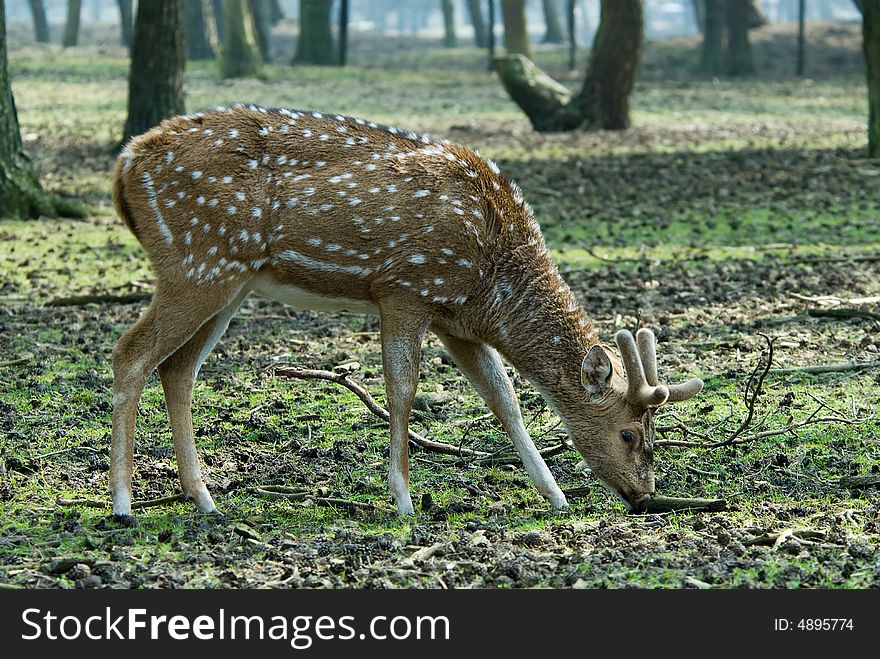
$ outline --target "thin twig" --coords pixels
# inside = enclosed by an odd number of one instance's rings
[[[270,368],[270,372],[281,377],[312,380],[325,380],[342,386],[348,389],[353,393],[364,403],[368,410],[385,422],[390,422],[390,413],[380,406],[365,389],[349,378],[347,374],[313,369],[302,369],[287,365],[276,365]],[[485,452],[459,447],[425,438],[411,430],[408,430],[409,440],[414,444],[424,449],[439,453],[461,457],[467,456],[476,457],[488,456]]]
[[[830,309],[811,309],[807,309],[807,314],[811,317],[819,317],[840,318],[844,319],[853,318],[862,318],[875,321],[880,321],[880,314],[858,309],[842,309],[838,308]]]
[[[682,420],[673,413],[670,415],[678,422],[672,425],[661,427],[661,431],[679,431],[683,439],[667,439],[655,440],[654,445],[709,449],[742,444],[761,439],[787,434],[810,425],[826,423],[837,423],[856,425],[864,423],[874,418],[873,414],[867,417],[848,416],[830,406],[811,394],[807,394],[818,404],[806,418],[797,422],[790,422],[781,428],[755,432],[755,428],[761,428],[770,416],[769,412],[755,427],[753,421],[758,397],[761,393],[764,381],[768,374],[784,374],[798,372],[822,373],[834,370],[857,370],[874,365],[880,366],[880,361],[867,364],[850,364],[833,367],[826,366],[791,369],[771,369],[775,340],[763,334],[759,334],[768,342],[767,355],[762,371],[758,374],[762,361],[755,366],[746,383],[744,395],[744,404],[747,409],[746,415],[736,430],[728,437],[716,441],[711,434],[690,429],[691,423]],[[691,441],[686,438],[693,436],[703,441]],[[818,416],[824,410],[830,411],[830,415]],[[747,433],[750,427],[754,431]],[[719,428],[717,423],[713,430]]]
[[[255,487],[253,488],[248,488],[248,491],[261,497],[276,499],[285,499],[289,501],[303,501],[308,500],[319,506],[354,509],[371,510],[379,510],[383,509],[369,503],[333,497],[316,496],[309,492],[291,492],[287,493],[280,491],[276,488],[268,489],[265,487]]]
[[[751,396],[749,396],[749,390],[751,385],[760,366],[760,361],[756,366],[749,379],[746,384],[744,395],[745,403],[747,407],[747,414],[739,426],[730,437],[722,441],[719,445],[722,446],[735,443],[737,438],[751,425],[758,397],[762,391],[763,383],[772,365],[775,337],[771,339],[767,334],[758,333],[767,343],[767,353],[766,362],[763,369],[751,390]]]
[[[96,453],[100,453],[106,449],[97,448],[85,446],[73,446],[62,449],[38,455],[33,458],[33,460],[40,460],[52,456],[74,451],[86,451]]]
[[[55,298],[45,303],[46,307],[58,307],[81,306],[94,303],[101,304],[110,304],[114,303],[125,304],[147,301],[152,299],[152,293],[136,292],[122,294],[100,294],[82,295],[62,297]]]
[[[857,363],[852,362],[840,364],[822,365],[818,365],[802,367],[792,367],[771,369],[768,373],[773,375],[806,374],[818,374],[859,371],[876,369],[880,368],[880,360]]]

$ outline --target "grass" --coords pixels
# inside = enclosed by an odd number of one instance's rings
[[[818,425],[728,449],[663,448],[656,457],[658,492],[729,499],[733,509],[723,514],[628,516],[599,486],[564,512],[550,511],[518,465],[485,465],[419,451],[412,456],[412,489],[420,512],[411,520],[392,514],[386,487],[387,429],[354,396],[332,385],[274,379],[266,368],[283,360],[322,369],[357,360],[356,378],[383,400],[376,319],[290,311],[266,300],[250,299],[203,370],[195,391],[194,425],[209,484],[227,521],[203,518],[187,502],[143,510],[132,527],[116,526],[102,509],[57,506],[58,497],[106,501],[113,342],[140,314],[139,304],[50,309],[44,303],[57,296],[139,290],[152,277],[141,248],[113,216],[107,184],[125,108],[126,61],[111,50],[105,57],[87,48],[66,53],[20,44],[10,55],[22,132],[47,188],[76,195],[87,203],[92,217],[81,222],[3,220],[0,232],[0,581],[27,586],[81,586],[83,570],[53,570],[56,560],[79,556],[104,585],[115,587],[438,587],[438,580],[453,587],[687,587],[695,579],[716,587],[878,587],[878,491],[841,489],[838,478],[880,470],[880,423]],[[684,71],[688,49],[674,42],[652,45],[634,98],[633,129],[624,133],[536,135],[483,68],[482,55],[468,49],[405,48],[344,70],[269,66],[263,80],[218,81],[211,63],[190,66],[186,84],[189,109],[236,101],[347,112],[442,135],[480,149],[519,181],[541,221],[557,262],[604,337],[640,322],[658,330],[662,372],[669,377],[708,376],[704,393],[675,411],[695,429],[732,428],[742,413],[742,386],[764,346],[758,331],[778,336],[778,366],[878,359],[876,323],[811,319],[773,323],[805,310],[791,295],[877,296],[878,210],[876,163],[864,160],[865,95],[859,74],[732,81],[707,80]],[[423,353],[421,391],[449,391],[451,402],[414,416],[414,427],[434,439],[489,451],[510,451],[503,435],[433,337]],[[809,414],[818,399],[848,415],[868,417],[879,407],[877,371],[769,378],[757,412],[763,428],[780,428]],[[141,401],[136,452],[135,497],[147,500],[177,493],[175,463],[160,385],[154,378]],[[372,504],[374,513],[260,498],[250,487],[277,483]],[[516,378],[524,413],[540,449],[555,445],[565,436],[537,393]],[[787,542],[777,549],[747,544],[751,537],[788,528],[811,528],[826,534],[822,542]],[[574,469],[579,456],[568,450],[548,461],[563,489],[596,482]],[[572,87],[578,79],[563,72],[563,51],[540,51],[540,62]],[[435,558],[410,562],[414,550],[439,544]]]

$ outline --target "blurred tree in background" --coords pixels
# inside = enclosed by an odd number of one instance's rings
[[[694,5],[697,10],[698,24],[703,35],[700,54],[700,69],[706,73],[713,75],[725,74],[734,76],[754,74],[754,65],[749,37],[749,30],[764,25],[767,21],[753,0],[695,0]]]
[[[475,35],[475,43],[478,48],[487,48],[489,43],[487,27],[482,8],[482,4],[481,0],[466,0],[466,4]]]
[[[133,41],[133,11],[132,0],[117,0],[120,16],[121,38],[121,43],[125,46],[130,49]]]
[[[861,0],[856,3],[862,13],[862,24],[863,48],[866,64],[866,74],[868,90],[869,109],[868,126],[868,155],[872,158],[880,158],[880,0]]]
[[[256,77],[261,74],[262,62],[249,3],[247,0],[226,0],[223,4],[223,14],[224,34],[221,51],[220,62],[221,77],[226,78]]]
[[[527,57],[531,57],[525,10],[525,0],[501,0],[501,4],[504,29],[504,47],[509,54],[521,54]]]
[[[215,23],[212,4],[206,0],[184,0],[184,8],[187,58],[191,60],[207,60],[216,58],[216,48]]]
[[[78,202],[52,197],[43,190],[32,164],[23,148],[17,114],[9,76],[6,40],[5,1],[0,0],[0,218],[31,218],[61,215],[79,217],[85,216],[84,210]]]
[[[542,0],[543,13],[545,20],[546,30],[543,39],[544,43],[552,43],[556,44],[565,42],[565,33],[562,23],[559,5],[559,0]]]
[[[62,47],[74,47],[77,45],[80,25],[81,5],[81,0],[68,0],[67,9],[67,16],[62,38]]]
[[[42,0],[28,0],[33,18],[36,41],[40,43],[47,43],[51,40],[44,6]]]
[[[248,0],[249,7],[254,30],[254,34],[257,46],[263,61],[267,62],[271,61],[271,39],[272,9],[270,0]]]
[[[298,64],[332,65],[337,64],[338,56],[332,33],[331,14],[334,0],[300,0],[299,36],[296,51],[291,63]]]
[[[443,46],[449,48],[453,48],[457,46],[457,40],[455,28],[455,6],[453,0],[441,0],[441,8],[443,17],[444,31],[444,35]]]
[[[142,0],[138,5],[135,23],[129,79],[128,114],[123,133],[123,141],[148,130],[166,118],[184,112],[184,98],[183,89],[185,65],[185,36],[183,0]]]
[[[601,0],[599,27],[594,40],[584,83],[579,93],[572,97],[568,89],[548,76],[527,57],[520,55],[510,55],[496,59],[496,68],[503,84],[511,97],[527,115],[535,129],[539,131],[561,131],[578,129],[624,129],[630,126],[629,102],[641,58],[644,41],[643,9],[641,0]]]

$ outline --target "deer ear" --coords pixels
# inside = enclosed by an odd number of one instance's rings
[[[599,345],[594,345],[583,360],[581,368],[581,381],[591,402],[596,402],[602,399],[611,385],[613,370],[609,357],[604,348]]]

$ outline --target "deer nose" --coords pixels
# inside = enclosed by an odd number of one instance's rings
[[[649,501],[655,492],[650,493],[634,494],[631,498],[627,498],[630,504],[633,512],[641,512],[645,510]]]

